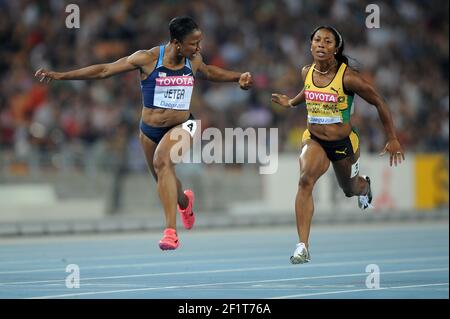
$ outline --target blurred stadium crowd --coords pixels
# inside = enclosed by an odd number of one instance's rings
[[[449,143],[448,46],[448,1],[376,1],[380,8],[380,29],[368,29],[365,25],[367,1],[349,0],[283,0],[275,1],[261,0],[135,1],[129,0],[69,1],[0,1],[0,93],[0,152],[18,160],[25,158],[32,152],[47,154],[69,152],[83,158],[86,148],[98,150],[98,154],[105,154],[116,149],[125,140],[132,158],[141,157],[137,136],[139,118],[142,105],[138,72],[132,72],[100,81],[56,81],[49,85],[40,84],[32,75],[40,66],[58,72],[98,63],[110,62],[139,50],[165,43],[169,40],[168,23],[174,16],[189,15],[196,20],[203,32],[202,55],[206,63],[237,71],[250,71],[254,77],[254,88],[249,91],[241,91],[237,85],[197,81],[191,112],[202,121],[202,127],[279,127],[280,151],[298,151],[301,134],[306,125],[306,113],[303,106],[291,111],[270,104],[270,93],[277,92],[294,96],[301,88],[300,69],[311,62],[309,34],[319,24],[333,25],[341,31],[345,42],[345,53],[352,58],[351,62],[369,81],[374,82],[392,111],[399,138],[407,152],[447,152]],[[357,98],[353,124],[361,131],[362,151],[379,152],[385,143],[384,131],[374,108]],[[65,6],[70,3],[79,4],[81,16],[79,29],[67,29]],[[131,132],[131,139],[124,139],[127,131]]]

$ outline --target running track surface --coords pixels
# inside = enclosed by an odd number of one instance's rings
[[[384,298],[449,298],[449,233],[448,220],[437,223],[432,222],[333,226],[313,225],[310,246],[312,260],[309,264],[291,265],[289,259],[297,241],[295,226],[198,230],[179,230],[181,245],[176,251],[160,251],[157,244],[163,232],[106,234],[62,237],[0,238],[0,298],[80,298],[217,299],[252,299],[273,298],[277,299],[306,298],[323,299]],[[70,275],[66,268],[69,264],[77,264],[80,272],[80,288],[66,288],[66,277]],[[369,272],[368,265],[376,265],[379,270],[379,289],[367,289],[366,282]],[[369,266],[375,272],[374,266]]]

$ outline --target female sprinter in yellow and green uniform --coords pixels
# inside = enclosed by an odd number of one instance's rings
[[[335,28],[328,26],[320,26],[313,31],[310,38],[313,63],[302,68],[302,77],[304,81],[304,88],[292,99],[282,94],[272,94],[272,101],[286,107],[294,107],[305,101],[308,115],[307,122],[307,130],[303,133],[301,152],[299,161],[300,167],[300,176],[295,204],[297,227],[299,241],[291,258],[293,264],[310,262],[309,238],[314,206],[312,194],[314,186],[319,178],[328,170],[330,163],[332,163],[339,185],[347,197],[357,196],[359,208],[364,209],[371,207],[372,196],[369,177],[359,175],[359,161],[360,151],[358,135],[351,124],[351,117],[354,95],[357,94],[369,103],[376,107],[387,137],[387,143],[382,154],[388,152],[390,156],[390,165],[400,163],[404,157],[404,153],[396,135],[390,111],[381,97],[370,84],[363,79],[358,72],[348,67],[348,59],[343,55],[344,41],[341,35]]]

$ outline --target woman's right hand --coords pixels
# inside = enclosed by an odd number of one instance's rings
[[[286,95],[273,93],[271,97],[272,102],[276,103],[284,107],[291,108],[291,105],[289,104],[290,98],[287,96]]]
[[[50,83],[53,79],[56,80],[60,79],[60,73],[56,72],[48,71],[42,68],[38,70],[37,70],[35,74],[35,77],[39,79],[40,82]]]

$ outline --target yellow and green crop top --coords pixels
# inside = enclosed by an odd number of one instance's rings
[[[305,97],[308,116],[308,123],[315,124],[323,124],[346,123],[350,122],[350,116],[353,112],[353,104],[354,94],[347,94],[344,92],[343,79],[344,73],[347,67],[346,63],[342,63],[330,84],[325,87],[319,87],[314,84],[312,76],[315,64],[313,64],[308,71],[305,81],[304,90]]]

